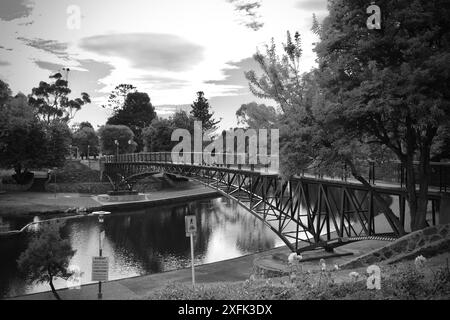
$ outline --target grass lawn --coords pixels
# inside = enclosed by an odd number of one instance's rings
[[[367,290],[367,280],[368,276],[365,269],[347,270],[336,270],[328,265],[326,271],[312,271],[305,270],[293,272],[291,277],[284,277],[269,279],[250,279],[244,282],[209,284],[197,286],[195,290],[189,285],[176,283],[170,283],[165,288],[150,293],[144,298],[149,300],[166,299],[176,300],[180,299],[195,300],[312,300],[334,300],[338,299],[349,300],[389,300],[396,299],[405,300],[450,299],[450,271],[448,265],[450,254],[448,253],[428,259],[423,267],[417,267],[414,261],[401,262],[394,265],[379,265],[381,270],[381,290]],[[350,272],[357,272],[359,276],[350,276]]]

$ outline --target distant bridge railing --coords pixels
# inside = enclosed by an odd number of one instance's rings
[[[232,168],[240,170],[247,170],[263,172],[273,174],[279,173],[279,171],[273,168],[278,168],[279,162],[279,156],[258,155],[256,164],[249,164],[249,154],[244,154],[234,153],[234,164],[227,164],[226,157],[230,157],[230,154],[222,153],[217,155],[223,157],[222,164],[205,162],[203,157],[198,157],[198,153],[191,152],[185,157],[177,161],[173,161],[171,152],[143,152],[137,153],[104,156],[99,159],[104,163],[145,163],[154,162],[196,165],[213,166]],[[396,185],[401,188],[405,187],[408,178],[405,169],[400,161],[394,160],[379,162],[366,160],[362,161],[358,161],[356,165],[361,174],[373,185],[381,184]],[[450,162],[431,162],[431,173],[428,178],[429,186],[439,192],[450,192]],[[353,180],[350,171],[346,166],[336,166],[332,171],[326,172],[320,169],[312,167],[299,172],[299,176],[312,176],[316,178],[348,181]],[[264,161],[260,161],[264,157],[268,157]],[[416,176],[418,176],[418,171],[416,167]],[[239,158],[242,164],[237,163]]]

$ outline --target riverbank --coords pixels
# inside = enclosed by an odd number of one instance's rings
[[[189,285],[191,282],[191,268],[171,271],[118,280],[110,281],[102,284],[103,299],[118,299],[122,300],[135,299],[146,299],[153,291],[164,290],[169,286],[176,284],[181,285]],[[212,285],[216,283],[230,283],[228,284],[243,282],[249,279],[253,273],[253,263],[256,258],[262,255],[272,254],[287,255],[290,251],[285,246],[275,249],[218,262],[196,266],[196,282],[200,285]],[[93,300],[97,299],[98,284],[91,284],[84,285],[79,289],[63,289],[58,291],[62,299],[73,300]],[[368,248],[379,248],[386,242],[378,241],[364,241],[347,245],[345,250],[349,250],[354,252],[353,258],[361,254]],[[44,292],[17,297],[13,299],[40,300],[54,299],[52,292]],[[349,257],[335,257],[328,260],[330,264],[340,264],[349,260]],[[318,261],[305,262],[305,268],[309,268],[313,270],[317,268]]]
[[[177,203],[192,200],[196,200],[209,197],[220,196],[217,192],[202,185],[198,184],[191,184],[180,188],[167,189],[146,193],[146,200],[137,202],[133,202],[107,203],[96,200],[95,196],[90,194],[70,193],[23,192],[8,192],[0,195],[0,216],[5,217],[11,217],[37,215],[73,214],[78,210],[89,212],[97,210],[114,210],[118,209],[125,210],[131,210],[144,207]]]
[[[445,299],[450,298],[450,278],[447,265],[450,254],[446,253],[431,258],[426,261],[424,271],[417,271],[413,261],[402,262],[391,265],[380,264],[382,290],[368,290],[366,286],[367,269],[363,268],[336,270],[334,265],[341,265],[369,250],[382,247],[387,243],[382,241],[367,240],[346,245],[342,250],[355,253],[351,256],[332,257],[326,260],[326,270],[322,271],[322,266],[318,260],[303,262],[301,271],[296,273],[295,279],[286,276],[267,279],[253,278],[253,261],[263,255],[287,255],[289,250],[283,247],[224,261],[196,266],[196,290],[191,289],[191,268],[106,282],[102,284],[103,300],[155,299],[236,299],[240,300],[253,299],[412,299],[422,298]],[[97,300],[98,284],[87,284],[78,289],[57,290],[62,299],[71,300]],[[11,298],[15,300],[50,300],[55,299],[50,291]],[[359,275],[356,279],[349,274],[355,272]]]

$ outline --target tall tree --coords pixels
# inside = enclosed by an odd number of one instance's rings
[[[45,148],[42,149],[42,152],[46,151],[46,158],[45,165],[49,167],[54,167],[52,166],[60,167],[64,166],[67,156],[70,152],[70,146],[72,139],[72,133],[66,122],[58,120],[53,120],[50,124],[45,124],[46,140]]]
[[[84,127],[80,125],[80,129],[75,132],[73,136],[72,144],[78,147],[81,157],[96,156],[99,152],[99,139],[97,134],[93,128],[85,125]]]
[[[411,229],[416,230],[426,226],[429,179],[431,172],[430,160],[432,144],[440,128],[448,124],[450,116],[450,64],[450,2],[443,0],[430,1],[422,0],[376,1],[382,12],[382,30],[368,30],[366,23],[366,4],[356,0],[336,0],[329,3],[330,14],[324,21],[319,33],[320,41],[316,48],[319,60],[319,80],[326,103],[323,111],[328,117],[335,130],[344,132],[347,138],[353,138],[365,144],[381,145],[390,149],[406,169],[408,202],[411,216]]]
[[[278,122],[278,115],[276,111],[273,107],[262,104],[257,104],[256,102],[252,102],[247,104],[242,104],[240,108],[236,111],[236,115],[238,122],[238,124],[242,124],[248,128],[256,129],[271,128]]]
[[[172,123],[172,125],[174,129],[184,129],[188,130],[192,135],[194,130],[194,125],[195,119],[192,115],[188,115],[186,111],[182,110],[175,112],[169,119]]]
[[[27,276],[27,280],[31,283],[35,282],[40,283],[49,283],[52,291],[56,299],[61,300],[61,299],[54,286],[53,282],[55,278],[62,278],[66,280],[72,276],[72,272],[69,271],[69,263],[76,251],[72,249],[70,241],[61,237],[61,229],[64,223],[58,222],[49,222],[40,225],[40,229],[29,242],[27,248],[20,256],[17,262],[19,269]]]
[[[0,166],[8,168],[14,167],[16,172],[17,182],[20,183],[23,169],[35,167],[40,167],[46,164],[47,158],[46,146],[47,142],[47,137],[44,124],[38,121],[33,112],[33,109],[27,104],[27,97],[19,93],[16,97],[8,97],[0,106]]]
[[[301,80],[300,63],[300,59],[302,55],[301,40],[300,34],[296,32],[293,40],[289,31],[287,31],[287,41],[283,45],[283,56],[279,57],[274,39],[272,39],[271,44],[265,46],[265,52],[257,52],[253,57],[264,73],[259,77],[253,69],[244,73],[249,83],[250,89],[254,95],[260,98],[274,99],[280,107],[282,112],[286,112],[295,107],[302,104],[303,94],[303,84]]]
[[[159,118],[154,119],[149,127],[146,127],[143,132],[143,139],[148,151],[153,152],[158,152],[162,151],[169,152],[176,143],[171,141],[172,132],[177,129],[187,129],[192,135],[194,130],[194,124],[195,120],[193,116],[189,115],[184,111],[177,111],[167,119]]]
[[[197,94],[197,100],[193,102],[192,107],[191,113],[193,117],[197,120],[202,122],[203,131],[213,131],[217,129],[217,124],[221,121],[219,120],[217,121],[213,118],[214,114],[211,110],[211,108],[208,101],[205,97],[204,92],[200,91]]]
[[[146,93],[136,91],[127,94],[123,107],[115,110],[114,114],[108,119],[107,124],[114,125],[124,125],[129,127],[133,131],[135,140],[137,144],[137,152],[141,151],[143,148],[142,130],[151,124],[152,120],[156,117],[156,112],[150,101],[148,94]]]
[[[38,87],[33,88],[29,100],[30,105],[35,108],[35,111],[39,118],[48,124],[52,121],[57,119],[66,122],[70,121],[81,108],[82,106],[91,102],[89,95],[83,91],[80,98],[72,99],[68,98],[72,90],[68,86],[68,82],[62,79],[62,76],[59,72],[49,77],[54,80],[51,84],[43,81],[40,82]]]
[[[300,67],[299,60],[302,54],[300,37],[297,32],[293,42],[288,31],[286,44],[283,45],[283,52],[280,57],[277,52],[277,48],[273,40],[270,46],[266,46],[265,53],[258,52],[254,56],[264,73],[259,76],[253,71],[246,72],[246,76],[255,95],[262,98],[271,98],[278,103],[281,111],[278,124],[280,131],[280,151],[284,156],[280,159],[282,174],[288,176],[300,173],[304,170],[315,170],[317,173],[335,175],[336,171],[342,168],[344,162],[349,161],[353,164],[355,159],[366,158],[371,151],[364,147],[359,141],[347,135],[344,130],[332,127],[332,122],[324,111],[326,103],[317,79],[316,71],[303,75],[299,74]],[[385,200],[368,182],[361,174],[359,170],[352,170],[353,176],[373,191],[376,198],[382,204],[385,215],[392,228],[400,233],[405,231]]]
[[[8,84],[0,79],[0,107],[11,97],[12,93],[10,89]]]
[[[174,144],[171,140],[171,136],[174,129],[173,123],[170,119],[166,119],[158,118],[153,120],[151,125],[143,130],[143,136],[144,142],[146,147],[149,152],[170,152],[174,145]]]
[[[135,93],[137,88],[130,84],[119,84],[119,85],[115,87],[113,91],[109,95],[107,103],[101,107],[105,108],[110,108],[113,112],[117,112],[117,110],[123,107],[126,98],[129,93]]]
[[[100,128],[98,132],[100,139],[101,149],[103,154],[115,155],[118,149],[119,154],[126,153],[130,153],[135,151],[136,147],[136,143],[134,140],[134,134],[132,130],[128,127],[123,125],[105,125]],[[118,143],[118,147],[116,144],[116,139]]]

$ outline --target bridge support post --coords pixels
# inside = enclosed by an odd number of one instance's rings
[[[450,194],[444,193],[441,194],[439,213],[439,224],[446,224],[450,223]]]

